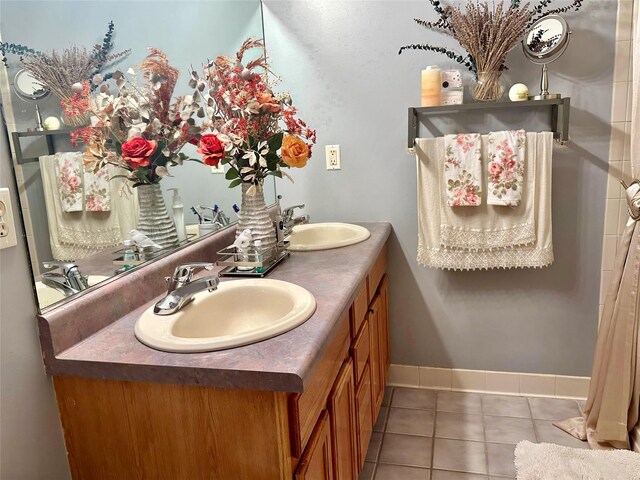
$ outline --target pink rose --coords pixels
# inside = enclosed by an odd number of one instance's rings
[[[80,184],[78,177],[72,177],[68,179],[68,185],[74,190],[78,188]]]
[[[150,163],[149,158],[156,152],[157,146],[156,141],[149,141],[139,135],[122,144],[121,151],[123,159],[133,168],[144,167],[149,166]]]
[[[226,155],[224,145],[215,134],[206,134],[201,137],[197,153],[203,154],[203,162],[207,165],[216,167],[222,158],[223,159]]]
[[[495,162],[491,162],[489,166],[489,171],[490,175],[494,176],[494,177],[499,175],[503,171],[502,167],[499,163]]]

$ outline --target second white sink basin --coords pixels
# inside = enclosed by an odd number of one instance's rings
[[[41,309],[62,300],[67,297],[62,292],[46,285],[40,281],[36,281],[36,292],[39,305]],[[110,277],[99,275],[91,275],[87,277],[89,286],[93,286],[109,278]]]
[[[135,325],[135,335],[143,343],[153,348],[171,352],[207,352],[250,344],[279,335],[298,326],[310,318],[316,308],[316,302],[314,296],[304,288],[287,282],[269,279],[244,279],[221,282],[214,292],[201,292],[195,295],[193,301],[174,314],[162,316],[154,314],[152,306],[146,310],[137,321]]]
[[[370,236],[369,230],[361,226],[343,223],[316,223],[294,226],[292,234],[288,237],[289,245],[289,250],[296,251],[312,251],[332,249],[352,245],[367,240]]]

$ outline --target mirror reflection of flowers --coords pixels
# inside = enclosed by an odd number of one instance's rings
[[[210,130],[200,137],[198,151],[207,165],[216,166],[220,163],[229,167],[225,177],[231,181],[229,186],[234,187],[243,183],[251,185],[250,190],[262,185],[265,178],[270,175],[292,179],[282,168],[303,168],[312,154],[312,147],[316,141],[316,132],[300,119],[288,93],[277,93],[272,90],[275,82],[269,75],[270,71],[264,54],[253,60],[246,60],[247,52],[253,49],[265,50],[262,41],[248,38],[234,57],[220,56],[204,65],[201,74],[192,69],[190,83],[195,93],[186,100],[184,108],[189,116],[196,112],[198,117],[204,117],[203,127]]]
[[[126,75],[119,71],[114,72],[112,80],[108,82],[98,74],[93,79],[93,83],[98,87],[96,93],[92,95],[88,107],[91,114],[91,126],[73,131],[70,138],[75,146],[79,141],[87,144],[84,157],[86,164],[97,170],[111,164],[129,171],[125,176],[134,187],[159,183],[164,176],[171,176],[169,167],[182,164],[186,160],[198,161],[189,157],[180,150],[187,144],[197,144],[202,127],[196,126],[192,111],[183,107],[191,104],[183,97],[171,98],[180,72],[170,65],[167,56],[158,49],[150,48],[150,53],[138,67],[145,81],[139,85],[134,70],[129,69]]]
[[[29,72],[41,83],[52,91],[60,100],[65,123],[77,126],[86,125],[87,119],[85,114],[87,111],[91,77],[112,67],[130,54],[129,49],[117,53],[113,52],[114,46],[115,24],[110,20],[101,44],[94,45],[91,50],[74,45],[60,51],[41,52],[24,45],[5,42],[0,42],[0,53],[5,66],[8,64],[6,54],[18,55],[23,68]],[[100,73],[106,78],[110,78],[111,73]]]

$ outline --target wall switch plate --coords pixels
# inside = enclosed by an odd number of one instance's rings
[[[217,166],[211,166],[211,173],[214,174],[225,174],[224,165],[220,163],[219,162]]]
[[[340,149],[340,145],[326,145],[325,149],[326,157],[326,166],[327,170],[337,170],[341,169]]]
[[[0,249],[16,246],[17,241],[10,194],[8,188],[0,188]]]

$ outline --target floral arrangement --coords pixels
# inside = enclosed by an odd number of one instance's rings
[[[253,49],[265,50],[262,41],[248,38],[234,57],[220,56],[204,65],[201,74],[192,69],[189,84],[195,93],[184,98],[181,115],[188,118],[195,113],[204,119],[202,126],[204,133],[199,139],[197,151],[205,164],[215,166],[219,164],[230,165],[225,177],[231,181],[230,187],[249,183],[251,191],[262,185],[265,178],[270,175],[282,178],[283,175],[291,179],[282,169],[290,167],[303,168],[312,154],[312,147],[316,141],[316,132],[308,127],[305,122],[297,117],[297,112],[288,93],[275,93],[269,75],[270,71],[264,54],[251,61],[244,60],[247,52]]]
[[[6,53],[19,55],[22,66],[40,82],[54,93],[60,100],[66,121],[77,126],[86,122],[86,117],[77,112],[78,97],[88,99],[88,91],[83,91],[91,78],[109,66],[113,66],[129,54],[130,50],[112,53],[114,46],[113,38],[115,27],[114,22],[110,21],[101,45],[97,44],[89,52],[86,48],[73,45],[59,53],[54,50],[50,53],[46,53],[18,44],[0,42],[0,53],[6,66]],[[105,74],[104,78],[110,78],[111,74]]]
[[[491,8],[487,2],[479,3],[474,0],[469,0],[464,8],[453,6],[442,6],[440,0],[429,0],[439,17],[437,21],[433,22],[415,18],[414,21],[420,25],[452,37],[466,50],[467,55],[462,55],[446,48],[427,44],[412,44],[400,47],[399,54],[406,50],[425,50],[440,53],[466,67],[478,78],[479,72],[499,72],[507,69],[505,62],[507,54],[516,45],[527,30],[538,20],[549,15],[563,13],[573,10],[577,11],[582,5],[583,0],[575,0],[567,6],[549,9],[554,0],[539,0],[537,4],[530,8],[530,3],[521,4],[521,0],[510,0],[509,6],[505,7],[504,0],[493,3]]]
[[[193,160],[180,151],[187,143],[197,144],[201,130],[192,117],[194,112],[183,107],[192,104],[183,97],[171,99],[179,74],[178,70],[171,66],[165,54],[158,49],[150,48],[150,53],[142,62],[139,68],[144,78],[143,84],[139,86],[134,69],[129,69],[126,75],[119,71],[114,72],[109,82],[99,73],[91,80],[97,88],[95,93],[87,100],[84,95],[89,89],[88,83],[83,84],[83,89],[76,99],[72,99],[70,108],[81,110],[87,105],[91,118],[91,125],[71,132],[71,141],[75,146],[79,142],[87,144],[84,156],[86,165],[96,171],[111,163],[128,171],[126,177],[134,187],[159,183],[162,178],[170,175],[168,167],[181,164],[186,160]],[[110,81],[115,83],[116,93],[112,95]]]

